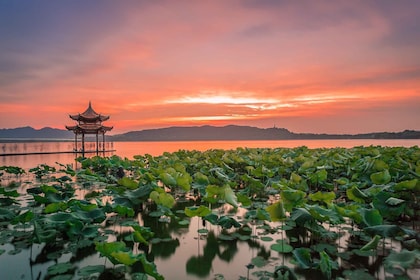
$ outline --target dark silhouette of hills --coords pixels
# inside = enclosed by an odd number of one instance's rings
[[[284,128],[261,128],[246,126],[229,125],[223,127],[207,126],[176,127],[171,127],[128,132],[111,136],[107,134],[107,139],[111,141],[189,141],[212,140],[283,140],[306,139],[420,139],[420,131],[408,130],[400,132],[379,132],[359,134],[324,134],[302,133],[294,133]],[[37,140],[70,140],[74,139],[74,134],[70,131],[46,127],[38,130],[31,127],[22,127],[11,129],[0,129],[0,141],[23,140],[28,139]]]
[[[406,130],[402,132],[395,133],[391,132],[384,132],[360,134],[322,134],[300,133],[294,133],[284,128],[270,128],[264,129],[255,127],[230,125],[222,127],[208,126],[177,127],[172,127],[157,129],[151,129],[139,131],[134,131],[116,135],[109,137],[114,141],[188,141],[211,140],[282,140],[305,139],[420,139],[420,131]]]
[[[9,129],[0,129],[0,139],[55,139],[53,140],[60,139],[74,139],[74,134],[71,132],[66,130],[56,129],[48,127],[43,128],[38,130],[28,126],[24,127]]]

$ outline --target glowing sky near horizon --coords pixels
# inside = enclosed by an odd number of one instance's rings
[[[0,129],[26,126],[62,128],[73,123],[67,115],[84,112],[90,100],[96,112],[112,116],[105,124],[114,126],[113,134],[136,130],[174,126],[209,125],[221,126],[231,124],[263,127],[283,127],[295,132],[332,133],[358,133],[384,131],[420,130],[420,1],[413,0],[401,1],[279,1],[269,0],[193,1],[160,1],[62,0],[48,1],[0,0]]]

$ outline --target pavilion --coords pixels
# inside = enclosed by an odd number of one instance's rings
[[[78,135],[81,135],[81,141],[82,145],[81,150],[83,156],[85,152],[85,134],[96,134],[96,154],[98,155],[99,150],[99,146],[98,135],[102,133],[102,141],[103,143],[102,148],[105,153],[105,133],[113,129],[113,127],[104,126],[102,123],[110,118],[109,116],[99,114],[94,111],[91,105],[90,100],[88,107],[83,113],[73,115],[69,115],[71,119],[77,121],[77,124],[73,126],[66,126],[67,130],[75,132],[75,151],[77,152]]]

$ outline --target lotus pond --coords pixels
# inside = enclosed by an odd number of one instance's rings
[[[265,149],[253,148],[240,148],[233,150],[209,150],[204,152],[183,150],[158,156],[139,155],[129,159],[116,156],[106,157],[78,158],[78,168],[62,164],[51,166],[42,164],[28,170],[13,166],[0,166],[0,267],[3,279],[359,279],[417,279],[420,274],[419,216],[420,180],[420,149],[416,146],[410,148],[373,146],[361,147],[350,148],[310,149],[306,147]]]

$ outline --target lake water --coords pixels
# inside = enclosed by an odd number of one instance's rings
[[[399,146],[405,147],[420,146],[420,139],[400,139],[396,140],[372,139],[347,139],[345,140],[281,140],[267,141],[263,140],[259,141],[186,141],[166,142],[162,141],[156,142],[118,142],[106,143],[106,149],[115,150],[115,152],[106,152],[104,156],[109,156],[113,154],[131,159],[136,155],[140,155],[149,154],[153,156],[157,156],[167,152],[174,152],[180,150],[194,150],[203,151],[211,149],[235,149],[239,147],[258,148],[277,148],[281,147],[290,148],[305,146],[309,148],[327,148],[340,147],[349,148],[357,146],[388,146],[392,147]],[[64,152],[68,152],[73,150],[73,142],[17,142],[15,143],[0,143],[0,154],[9,154],[6,156],[0,156],[0,165],[18,166],[24,168],[30,168],[35,167],[39,164],[55,165],[56,162],[63,164],[71,164],[75,163],[75,154],[71,153],[43,154],[11,155],[10,154],[35,153]],[[95,150],[95,143],[86,142],[86,150]],[[90,153],[89,155],[95,155],[95,153]]]

